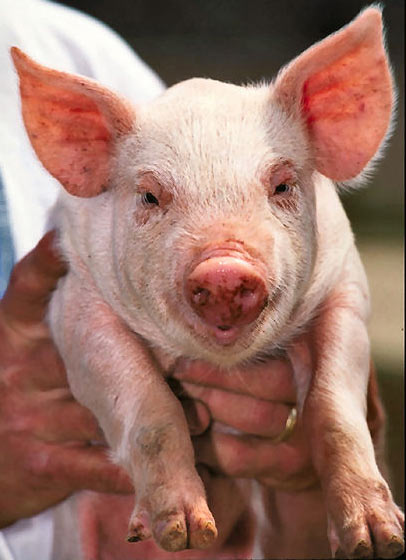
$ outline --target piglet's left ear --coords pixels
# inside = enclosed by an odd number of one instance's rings
[[[17,48],[11,48],[11,54],[20,79],[20,90],[24,123],[32,145],[38,157],[44,166],[62,185],[70,194],[81,197],[91,197],[99,194],[108,188],[114,159],[114,148],[118,139],[131,131],[134,125],[135,115],[129,103],[111,91],[92,80],[80,76],[57,71],[40,65]]]
[[[304,119],[308,130],[317,170],[334,181],[345,181],[356,177],[374,156],[385,137],[391,118],[393,95],[392,79],[383,42],[381,11],[375,7],[364,11],[350,24],[304,52],[281,72],[274,85],[274,99],[288,112]]]

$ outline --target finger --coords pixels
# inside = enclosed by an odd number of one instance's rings
[[[182,399],[181,402],[183,409],[185,413],[190,433],[190,434],[195,436],[204,433],[208,428],[210,424],[211,420],[210,413],[206,405],[202,402],[198,400],[186,399]]]
[[[35,414],[27,414],[30,431],[37,438],[47,442],[55,442],[80,441],[84,442],[89,441],[103,441],[104,437],[96,419],[89,409],[82,406],[72,399],[65,402],[56,401],[52,402],[47,402],[46,408],[39,406],[40,410]]]
[[[62,359],[59,354],[51,339],[41,339],[29,348],[25,348],[21,355],[20,359],[14,355],[13,358],[13,367],[8,368],[7,373],[7,377],[14,388],[24,392],[42,391],[56,389],[68,389],[68,382],[65,368]]]
[[[59,485],[63,484],[73,490],[80,490],[87,489],[100,492],[128,494],[135,491],[127,473],[120,467],[112,463],[105,448],[101,446],[89,447],[62,447],[58,446],[46,457],[46,464],[40,466],[42,476],[50,487],[54,484]]]
[[[206,404],[210,412],[212,419],[248,434],[253,435],[274,438],[278,436],[283,430],[286,424],[287,419],[291,410],[291,406],[280,403],[276,403],[242,394],[233,393],[228,391],[190,384],[191,383],[184,383],[184,388],[190,398],[199,400]]]
[[[23,327],[34,323],[41,322],[44,318],[51,293],[56,287],[59,278],[66,273],[66,265],[58,254],[54,246],[55,234],[52,230],[46,234],[39,242],[35,248],[16,264],[11,275],[10,282],[2,301],[2,309],[8,321],[14,328]]]
[[[296,400],[296,394],[291,366],[287,360],[269,359],[267,361],[229,370],[221,370],[200,361],[181,361],[172,375],[181,382],[185,381],[199,385],[223,389],[237,393],[250,395],[261,399],[279,401],[294,404]]]
[[[240,478],[255,478],[267,485],[282,489],[297,489],[306,487],[314,483],[316,479],[311,462],[310,451],[303,440],[298,436],[285,443],[274,444],[265,438],[259,438],[241,435],[237,436],[222,431],[214,424],[212,430],[207,434],[194,438],[193,442],[197,461],[207,465],[215,471],[220,472],[228,476]]]

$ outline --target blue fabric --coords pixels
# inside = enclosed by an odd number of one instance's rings
[[[0,174],[0,298],[2,297],[7,286],[9,279],[10,273],[14,263],[14,249],[11,234],[9,223],[9,218],[1,173]]]

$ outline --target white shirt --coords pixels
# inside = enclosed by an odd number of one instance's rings
[[[149,100],[161,93],[164,88],[163,83],[120,37],[103,24],[90,17],[69,8],[42,0],[0,0],[0,165],[5,191],[15,252],[17,261],[35,245],[44,233],[48,210],[54,202],[61,187],[43,168],[37,159],[27,138],[21,117],[17,78],[9,53],[10,46],[17,46],[40,63],[60,70],[87,75],[127,97],[135,103]],[[0,532],[0,560],[51,560],[53,524],[51,510],[49,510],[32,518],[20,521]]]

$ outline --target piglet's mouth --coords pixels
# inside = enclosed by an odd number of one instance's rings
[[[234,344],[241,335],[242,328],[238,326],[224,325],[219,325],[214,327],[209,327],[210,333],[214,339],[217,343],[224,346]]]
[[[273,303],[268,298],[259,316],[253,321],[247,324],[231,324],[226,321],[221,321],[217,324],[208,324],[199,317],[194,314],[193,315],[185,314],[185,318],[188,317],[190,325],[198,339],[206,345],[207,344],[213,348],[223,349],[228,351],[232,351],[233,347],[249,344],[266,319],[269,308],[273,308]]]

